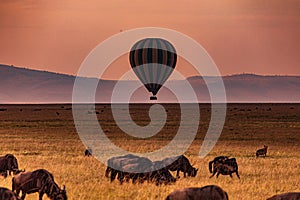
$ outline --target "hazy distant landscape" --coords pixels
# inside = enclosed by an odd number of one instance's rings
[[[68,103],[72,102],[72,92],[75,76],[44,71],[40,71],[5,65],[0,65],[0,103]],[[300,76],[263,76],[252,74],[239,74],[239,75],[222,76],[224,83],[228,102],[300,102]],[[188,80],[196,92],[199,102],[209,102],[210,99],[206,84],[202,77],[189,77]],[[111,94],[116,82],[113,80],[100,80],[99,85],[101,85],[97,92],[96,97],[96,102],[110,102]],[[162,88],[158,94],[158,98],[160,102],[173,102],[174,98],[167,89]],[[144,102],[148,99],[150,95],[145,89],[140,88],[134,96],[133,102]],[[181,80],[170,80],[175,85],[179,87],[183,84]],[[208,77],[209,84],[215,84],[214,77]],[[133,81],[124,81],[124,84],[131,84]]]

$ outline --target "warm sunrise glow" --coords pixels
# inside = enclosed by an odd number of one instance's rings
[[[200,0],[181,1],[177,0],[129,1],[90,1],[86,2],[78,0],[70,1],[45,1],[17,0],[13,1],[3,0],[0,4],[0,63],[31,68],[71,74],[75,74],[86,56],[95,46],[112,35],[122,31],[140,27],[146,27],[150,26],[163,27],[179,31],[195,39],[205,48],[215,61],[223,75],[247,72],[262,74],[300,75],[300,59],[298,55],[300,51],[300,2],[292,0],[226,0],[222,1]],[[117,79],[121,70],[113,70],[106,74],[107,78]],[[186,70],[186,76],[195,75],[193,70]],[[128,60],[124,59],[122,66],[129,68]]]

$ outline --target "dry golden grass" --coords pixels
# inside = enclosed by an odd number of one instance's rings
[[[18,158],[20,168],[30,171],[40,168],[44,168],[52,172],[58,185],[66,185],[69,199],[91,200],[102,199],[164,199],[166,195],[175,189],[186,187],[200,187],[210,184],[220,185],[228,194],[230,199],[241,199],[245,200],[264,199],[278,193],[294,191],[299,191],[300,167],[300,104],[229,104],[227,118],[222,135],[217,144],[207,157],[201,159],[197,156],[205,133],[207,129],[210,116],[210,105],[201,104],[201,122],[196,139],[185,154],[195,166],[199,168],[196,178],[182,178],[172,185],[155,186],[155,184],[138,184],[126,183],[121,185],[116,181],[112,183],[104,176],[105,166],[92,157],[83,157],[84,146],[79,139],[73,123],[71,105],[0,105],[6,111],[0,111],[0,156],[10,152]],[[178,128],[178,121],[180,117],[178,106],[174,105],[164,105],[168,111],[168,117],[167,124],[161,132],[148,140],[135,139],[124,134],[115,124],[112,118],[109,105],[99,105],[97,109],[100,122],[108,137],[117,145],[124,149],[136,152],[147,152],[160,148],[171,140]],[[208,162],[218,155],[228,155],[236,158],[239,165],[240,181],[235,175],[232,179],[228,176],[224,176],[209,178]],[[134,105],[131,110],[132,118],[139,124],[147,124],[149,119],[147,114],[148,106],[144,105]],[[255,151],[265,144],[269,146],[269,151],[266,158],[255,159]],[[6,178],[0,177],[0,186],[11,188],[11,177]],[[37,199],[37,194],[27,195],[26,200]]]

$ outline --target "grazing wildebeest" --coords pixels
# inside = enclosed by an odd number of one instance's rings
[[[108,166],[105,173],[106,178],[110,176],[111,183],[117,175],[119,176],[117,178],[122,184],[124,180],[128,183],[130,179],[132,179],[132,183],[136,183],[137,179],[141,184],[145,181],[154,182],[158,185],[163,184],[168,184],[176,181],[176,180],[169,171],[165,168],[161,167],[162,161],[152,162],[152,161],[147,158],[137,156],[129,154],[125,156],[114,157],[108,160]],[[158,167],[158,162],[160,163]]]
[[[130,173],[130,177],[132,177],[131,173],[136,174],[140,174],[138,173],[143,172],[149,167],[152,166],[152,161],[146,158],[137,156],[136,155],[128,154],[129,155],[115,157],[111,158],[108,161],[108,165],[105,174],[106,178],[110,176],[111,183],[112,182],[118,174],[118,178],[117,178],[120,182],[121,184],[124,180],[124,177],[127,176],[128,178],[128,173]],[[131,165],[133,166],[124,167],[127,165]]]
[[[256,157],[257,157],[261,156],[266,157],[268,146],[266,146],[265,144],[263,148],[256,151]]]
[[[65,185],[62,190],[56,183],[55,183],[53,175],[51,173],[44,169],[39,169],[32,172],[23,172],[19,174],[14,176],[12,180],[12,190],[15,191],[19,195],[20,191],[22,191],[22,194],[21,199],[24,200],[27,193],[28,194],[29,194],[37,192],[39,193],[39,200],[42,200],[43,195],[45,194],[52,200],[67,200],[67,196],[65,188]]]
[[[165,168],[161,168],[161,169],[151,172],[151,174],[149,178],[149,181],[154,181],[156,185],[157,185],[166,184],[164,185],[170,184],[176,182],[177,179],[174,177],[172,175],[169,171],[169,170]]]
[[[236,173],[237,176],[240,180],[240,177],[238,173],[238,165],[235,158],[231,158],[229,159],[225,159],[224,162],[220,162],[213,165],[212,175],[209,177],[212,178],[217,172],[217,179],[219,175],[219,174],[226,175],[230,175],[231,179],[232,177],[232,173]]]
[[[210,185],[199,188],[194,187],[190,188],[187,188],[176,190],[169,194],[166,198],[166,200],[212,200],[228,200],[228,194],[223,189],[218,186],[214,185]]]
[[[21,200],[21,198],[14,192],[6,188],[2,187],[0,187],[0,200]]]
[[[84,155],[90,157],[88,156],[92,156],[92,149],[91,148],[87,148],[84,153]]]
[[[189,175],[187,176],[195,177],[197,173],[198,169],[197,169],[193,167],[192,166],[187,158],[183,155],[182,155],[177,158],[167,158],[162,160],[163,163],[167,164],[166,169],[170,170],[171,171],[177,171],[176,177],[179,178],[180,178],[179,173],[180,171],[184,173],[184,177],[186,177],[186,173]],[[168,164],[169,163],[171,164]]]
[[[275,195],[267,199],[268,200],[300,200],[300,192],[288,192],[290,193],[286,193]]]
[[[222,163],[223,164],[226,162],[224,161],[230,158],[227,156],[217,156],[219,157],[215,157],[214,160],[210,161],[209,164],[209,170],[211,174],[212,172],[212,171],[213,167],[212,169],[213,164]]]
[[[0,174],[6,178],[8,176],[7,172],[8,170],[9,174],[10,176],[12,171],[15,174],[19,172],[20,172],[18,168],[18,164],[17,160],[15,156],[11,154],[6,154],[5,156],[1,156],[0,159]]]
[[[122,167],[121,165],[121,161],[124,160],[134,158],[135,158],[139,157],[131,154],[127,154],[129,155],[114,157],[110,158],[107,162],[107,168],[105,174],[105,176],[109,178],[110,176],[110,181],[113,182],[117,174],[119,177],[118,176],[118,180],[120,176],[120,180],[121,179],[120,174],[119,172]]]

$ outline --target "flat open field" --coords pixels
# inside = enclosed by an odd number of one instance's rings
[[[0,105],[0,155],[11,153],[17,157],[20,168],[30,171],[40,168],[44,168],[53,173],[56,181],[59,185],[66,185],[69,200],[124,199],[163,199],[174,189],[186,187],[200,187],[210,184],[220,185],[229,194],[229,199],[256,200],[265,199],[275,194],[293,191],[300,191],[300,104],[228,104],[226,121],[221,137],[212,151],[203,160],[197,156],[210,120],[210,104],[200,104],[200,124],[196,138],[185,154],[199,170],[196,178],[180,178],[175,184],[158,186],[150,183],[139,184],[125,183],[121,186],[117,180],[112,183],[104,176],[106,166],[92,157],[83,157],[85,148],[76,131],[73,120],[71,105]],[[178,129],[180,118],[180,110],[177,104],[163,104],[168,114],[167,122],[163,129],[156,135],[148,139],[138,139],[127,135],[118,128],[113,119],[111,112],[110,105],[97,105],[98,118],[103,129],[112,142],[122,148],[132,152],[149,152],[160,148],[170,142]],[[239,166],[240,180],[234,174],[232,179],[228,176],[224,176],[209,178],[208,162],[218,155],[227,155],[236,158]],[[136,104],[130,107],[132,119],[139,125],[147,125],[149,121],[148,111],[150,105]],[[267,158],[255,158],[255,150],[262,148],[264,144],[269,146]],[[6,178],[0,177],[0,186],[11,188],[11,177]],[[27,195],[26,200],[39,199],[37,194]],[[91,110],[85,110],[87,115]],[[44,199],[48,199],[45,194]]]

